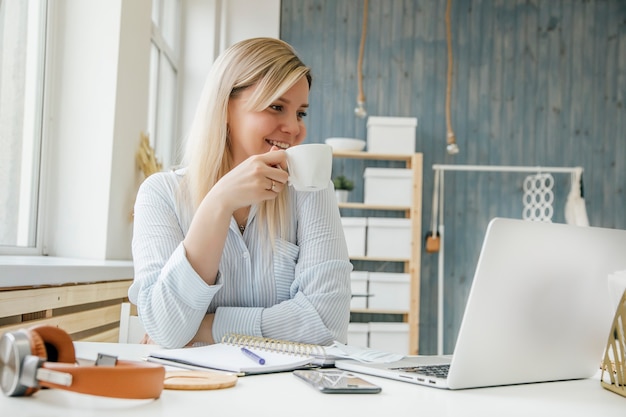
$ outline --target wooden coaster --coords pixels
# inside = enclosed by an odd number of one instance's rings
[[[167,371],[165,375],[164,388],[174,390],[210,390],[228,388],[233,387],[237,382],[238,378],[237,375],[197,371]]]

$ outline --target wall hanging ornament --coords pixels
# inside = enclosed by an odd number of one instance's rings
[[[447,135],[446,139],[447,145],[446,149],[449,154],[453,155],[459,153],[459,148],[456,142],[456,137],[452,128],[450,107],[452,83],[453,66],[452,45],[451,26],[450,17],[452,5],[452,0],[447,1],[445,21],[446,25],[447,50],[448,54],[447,83],[446,94],[446,119]]]
[[[525,178],[523,186],[524,191],[523,200],[524,205],[523,216],[523,220],[541,221],[552,222],[553,210],[552,204],[554,200],[554,194],[552,190],[554,185],[554,179],[552,175],[548,173],[541,173],[534,175],[530,175]]]
[[[367,29],[368,5],[368,0],[364,0],[363,11],[362,31],[361,36],[357,69],[358,91],[357,102],[357,106],[354,110],[355,115],[360,118],[364,118],[367,116],[367,112],[364,107],[365,103],[365,97],[363,89],[363,74],[362,70],[363,62],[364,49],[366,37]]]
[[[150,144],[149,138],[147,134],[141,132],[140,137],[140,141],[139,148],[136,154],[136,159],[137,165],[147,179],[151,174],[162,171],[162,164],[157,158],[154,150]]]

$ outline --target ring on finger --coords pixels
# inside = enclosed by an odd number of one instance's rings
[[[275,185],[276,185],[275,181],[272,180],[272,182],[271,191],[272,191],[276,192]]]

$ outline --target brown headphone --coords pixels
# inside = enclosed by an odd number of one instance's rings
[[[114,366],[82,366],[77,364],[73,342],[69,335],[61,329],[53,326],[38,326],[5,333],[0,340],[0,386],[6,396],[30,396],[42,387],[62,389],[87,394],[109,397],[132,399],[143,399],[158,398],[163,390],[165,371],[164,366],[148,363],[116,360]]]

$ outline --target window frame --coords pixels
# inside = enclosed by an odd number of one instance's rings
[[[46,191],[47,147],[46,135],[47,129],[47,116],[49,93],[48,80],[51,56],[49,52],[52,34],[52,14],[50,5],[48,0],[39,0],[35,2],[29,2],[28,9],[37,7],[39,27],[36,49],[36,59],[39,64],[34,68],[25,67],[25,98],[29,89],[34,89],[33,98],[34,102],[32,114],[27,113],[24,117],[23,124],[27,128],[22,131],[22,142],[26,139],[30,142],[22,147],[22,161],[20,178],[21,188],[18,207],[17,231],[16,242],[12,245],[0,244],[0,255],[30,255],[35,256],[44,254],[44,233],[45,229],[44,212]],[[28,214],[22,214],[21,206],[28,203]],[[24,185],[24,176],[29,177],[28,186]],[[32,50],[27,46],[26,54],[33,54]],[[23,191],[23,187],[28,187],[27,192]],[[29,10],[29,22],[30,15],[34,11]],[[29,153],[24,151],[30,147]],[[31,131],[27,138],[27,131]],[[30,61],[27,56],[26,62]]]
[[[150,144],[154,149],[157,158],[162,164],[165,169],[175,164],[176,154],[176,140],[178,117],[178,97],[180,89],[180,54],[182,5],[180,0],[152,0],[151,56],[150,73],[149,110],[147,128],[149,135]],[[175,15],[173,19],[174,27],[172,28],[174,45],[170,45],[164,35],[163,20],[164,2],[171,1],[175,7]],[[171,67],[174,74],[172,97],[168,103],[164,102],[163,80],[164,74],[163,63],[164,59]],[[170,114],[170,122],[171,132],[165,138],[160,128],[163,124],[163,107],[167,103]],[[153,58],[153,49],[156,49],[156,54]]]

